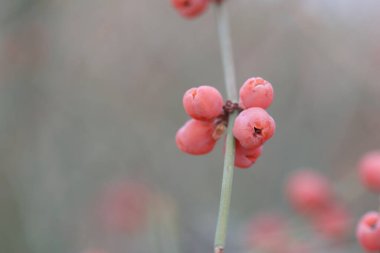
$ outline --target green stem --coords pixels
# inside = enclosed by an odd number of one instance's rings
[[[227,130],[226,145],[223,174],[219,211],[215,236],[215,240],[214,245],[215,249],[215,253],[222,253],[224,250],[227,231],[228,219],[230,207],[232,188],[234,168],[235,152],[235,141],[232,132],[233,124],[237,115],[237,111],[229,115],[229,124]],[[237,96],[235,72],[232,49],[227,9],[225,1],[221,1],[216,8],[219,39],[224,72],[226,89],[228,99],[233,102],[237,102]]]
[[[226,148],[224,162],[224,166],[222,184],[220,202],[219,212],[216,230],[214,243],[215,251],[219,253],[224,251],[225,242],[227,231],[228,219],[230,207],[232,188],[234,168],[235,150],[235,141],[232,132],[233,125],[234,124],[230,123],[227,130],[226,144]],[[235,112],[229,116],[229,122],[233,122],[238,114]]]
[[[229,22],[227,4],[225,0],[220,3],[216,5],[218,32],[220,47],[223,66],[225,82],[226,90],[228,99],[236,102],[238,98],[237,95],[235,69],[233,58],[232,42],[231,41]]]

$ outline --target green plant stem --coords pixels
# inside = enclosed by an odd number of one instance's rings
[[[236,111],[229,115],[229,124],[227,130],[226,145],[221,193],[219,211],[215,236],[214,249],[216,253],[220,253],[224,252],[225,243],[227,231],[228,219],[230,207],[232,188],[234,168],[235,152],[235,141],[232,132],[233,124],[237,115]],[[227,8],[225,1],[221,1],[221,3],[216,5],[217,19],[219,39],[224,72],[227,98],[233,102],[237,102],[237,96],[235,72],[233,58],[232,47],[228,17]]]
[[[227,6],[226,0],[220,2],[220,4],[216,4],[217,24],[218,28],[218,32],[222,61],[223,65],[224,75],[227,97],[230,101],[236,102],[238,97],[237,96],[235,69],[233,57],[232,44],[231,40],[229,22]]]
[[[216,253],[220,253],[224,251],[226,235],[227,233],[228,218],[229,214],[232,188],[234,168],[235,150],[235,141],[232,132],[233,124],[229,124],[227,131],[226,144],[226,148],[224,160],[224,164],[222,184],[219,211],[214,243],[215,251]],[[233,123],[237,115],[235,111],[234,113],[229,116],[229,121]]]

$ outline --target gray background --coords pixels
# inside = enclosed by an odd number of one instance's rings
[[[87,247],[104,247],[113,252],[151,252],[144,234],[110,239],[92,223],[92,209],[103,187],[114,179],[124,178],[145,181],[157,192],[162,192],[171,198],[178,214],[178,239],[181,252],[211,252],[218,206],[223,159],[221,142],[208,156],[193,157],[180,153],[175,146],[174,137],[176,131],[187,119],[181,104],[182,95],[190,87],[206,84],[215,86],[224,94],[223,75],[217,38],[214,10],[210,8],[204,15],[192,21],[184,20],[172,8],[168,0],[64,0],[0,0],[0,252],[77,253]],[[296,217],[283,196],[284,180],[289,172],[300,167],[312,167],[323,172],[338,184],[338,193],[347,203],[355,218],[367,211],[378,207],[377,197],[362,189],[355,175],[355,166],[360,156],[366,151],[380,147],[380,78],[378,74],[380,65],[380,2],[371,0],[234,0],[229,4],[238,83],[239,87],[250,76],[261,76],[272,82],[277,96],[269,111],[277,123],[277,134],[265,147],[263,155],[252,169],[235,173],[227,252],[244,252],[244,229],[250,218],[259,212],[276,211],[287,217]],[[292,224],[294,229],[306,228],[306,241],[315,236],[306,222],[301,219]],[[354,240],[342,252],[361,252]],[[166,240],[161,238],[161,243],[165,248]],[[334,252],[329,249],[314,252]]]

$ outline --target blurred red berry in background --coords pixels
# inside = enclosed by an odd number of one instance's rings
[[[314,218],[313,223],[317,231],[321,233],[324,237],[333,240],[340,240],[344,238],[350,231],[352,218],[348,210],[343,206],[339,204],[335,203],[331,203],[330,205],[321,212],[317,214]]]
[[[172,4],[177,11],[184,17],[189,18],[193,18],[198,16],[204,12],[207,8],[209,3],[209,0],[171,0]]]
[[[304,169],[293,172],[288,179],[286,185],[286,193],[289,200],[292,205],[299,211],[306,214],[316,214],[320,212],[329,205],[333,197],[333,194],[328,179],[316,171],[309,169]]]
[[[380,150],[375,150],[377,151],[372,151],[364,155],[359,163],[359,172],[362,183],[371,190],[380,193]]]
[[[144,226],[147,219],[151,197],[150,191],[146,185],[142,183],[130,180],[126,181],[113,183],[105,192],[104,196],[101,202],[101,207],[100,212],[102,221],[107,231],[118,232],[133,233],[140,230]]]
[[[358,223],[356,232],[357,238],[359,242],[363,248],[364,249],[370,252],[375,251],[379,251],[380,249],[380,214],[377,212],[372,211],[365,214]]]
[[[282,217],[275,214],[263,214],[254,217],[249,224],[247,232],[247,245],[250,249],[257,248],[271,253],[278,252],[283,252],[284,247],[288,244],[289,240],[288,233],[285,223],[284,219]]]

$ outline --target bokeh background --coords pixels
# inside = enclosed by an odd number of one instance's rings
[[[103,248],[111,252],[211,252],[218,208],[223,163],[222,142],[209,156],[191,157],[177,150],[174,140],[175,132],[188,119],[182,108],[182,95],[188,88],[204,84],[216,86],[224,95],[223,75],[216,32],[215,13],[212,7],[199,18],[189,21],[180,17],[167,0],[107,0],[0,0],[0,251],[10,253],[69,253],[80,252],[88,247]],[[356,220],[364,211],[378,208],[378,198],[362,188],[355,174],[356,163],[364,152],[380,147],[380,28],[380,2],[371,0],[233,0],[229,5],[238,87],[250,76],[261,76],[271,81],[275,89],[276,99],[269,111],[277,123],[277,134],[265,147],[263,155],[252,169],[235,172],[227,252],[246,252],[244,245],[245,226],[253,215],[263,212],[278,212],[292,220],[294,229],[303,229],[302,240],[309,240],[313,235],[312,229],[292,211],[283,194],[284,180],[290,172],[300,167],[313,167],[326,175],[336,184],[338,194],[346,201]],[[113,181],[142,182],[160,197],[161,208],[148,208],[155,216],[148,223],[160,231],[152,234],[151,227],[132,234],[115,234],[105,230],[99,223],[97,210],[103,192]],[[344,247],[341,252],[361,252],[353,237]],[[330,248],[317,249],[313,252],[340,252]],[[136,190],[134,196],[140,199],[140,192]],[[158,209],[163,215],[156,215]]]

